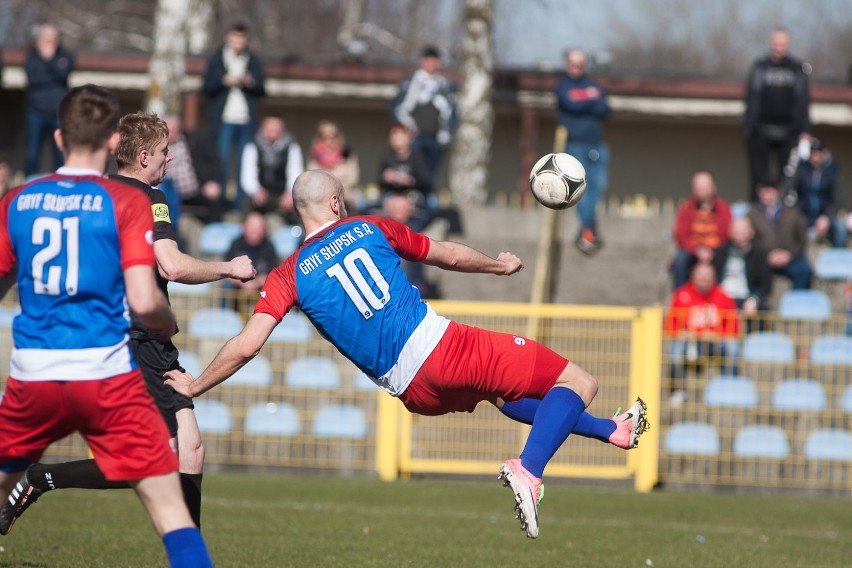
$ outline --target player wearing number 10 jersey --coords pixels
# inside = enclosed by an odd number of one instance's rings
[[[325,171],[313,170],[300,175],[293,187],[294,204],[308,235],[302,247],[269,275],[253,314],[240,334],[228,341],[197,381],[186,373],[172,372],[169,383],[186,396],[197,396],[225,380],[255,355],[290,308],[298,306],[325,338],[390,394],[399,398],[409,411],[426,415],[473,410],[480,401],[490,401],[509,417],[533,425],[521,458],[506,461],[501,468],[501,476],[513,492],[523,528],[529,537],[538,537],[538,504],[543,494],[542,474],[546,464],[572,431],[631,449],[647,426],[642,400],[614,420],[595,418],[583,411],[597,393],[597,383],[593,376],[549,349],[529,339],[458,324],[440,316],[421,300],[418,290],[407,281],[399,263],[401,258],[461,272],[511,275],[523,268],[519,258],[505,251],[494,259],[460,243],[432,240],[388,218],[368,216],[347,218],[340,181]]]
[[[164,339],[176,330],[174,317],[155,280],[150,204],[144,193],[123,184],[102,178],[108,159],[118,145],[118,103],[110,92],[90,84],[70,90],[60,103],[56,142],[65,154],[65,166],[53,174],[11,191],[0,200],[0,298],[6,291],[11,273],[16,275],[21,312],[14,320],[10,376],[0,408],[0,498],[24,509],[38,497],[20,475],[30,463],[37,461],[49,444],[76,431],[82,433],[107,480],[127,480],[137,491],[165,545],[173,566],[211,566],[204,543],[181,498],[176,456],[169,446],[169,433],[144,385],[129,343],[130,309]],[[0,514],[0,535],[9,532],[17,511],[3,507],[9,514]]]

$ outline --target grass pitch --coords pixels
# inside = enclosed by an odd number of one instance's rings
[[[385,483],[372,479],[344,479],[335,477],[210,474],[205,476],[204,532],[215,563],[221,567],[483,567],[510,566],[619,567],[838,567],[852,564],[852,504],[843,499],[801,498],[664,491],[642,496],[629,490],[560,483],[549,483],[540,513],[541,535],[536,541],[525,538],[513,516],[510,492],[497,482],[425,480]],[[131,491],[64,490],[46,494],[28,511],[9,536],[0,538],[0,567],[166,567],[165,553]]]

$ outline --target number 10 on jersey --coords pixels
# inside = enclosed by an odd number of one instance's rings
[[[338,263],[326,270],[327,275],[336,279],[364,318],[369,319],[373,316],[375,311],[381,310],[390,299],[390,287],[366,249],[360,248],[349,253]],[[366,270],[374,286],[368,282],[359,264]],[[374,287],[378,290],[381,296],[376,294]]]

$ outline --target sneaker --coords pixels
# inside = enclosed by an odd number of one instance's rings
[[[620,414],[612,419],[617,425],[616,429],[610,437],[609,442],[617,447],[625,449],[631,449],[638,446],[638,438],[649,429],[649,423],[646,416],[647,412],[647,406],[641,398],[637,398],[633,405],[625,412]]]
[[[518,513],[516,517],[520,520],[521,530],[525,530],[528,538],[538,538],[539,530],[537,511],[544,493],[544,486],[541,479],[535,477],[522,466],[520,459],[511,459],[502,464],[498,478],[503,480],[503,484],[511,489],[515,498],[515,509]]]
[[[591,229],[583,229],[575,241],[575,245],[580,252],[589,256],[595,253],[602,246],[602,242]]]
[[[7,500],[0,509],[0,535],[5,535],[9,533],[14,523],[25,511],[29,506],[37,500],[42,493],[42,491],[30,484],[27,474],[33,466],[31,464],[13,488]]]

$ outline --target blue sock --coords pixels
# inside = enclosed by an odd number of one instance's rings
[[[569,388],[561,387],[554,387],[543,398],[535,415],[531,431],[520,457],[522,465],[534,476],[541,478],[546,465],[571,432],[585,408],[585,404],[580,396]]]
[[[199,530],[194,527],[187,527],[166,533],[163,537],[163,541],[172,568],[212,568],[213,565],[204,541]]]
[[[580,416],[572,432],[574,434],[589,438],[594,438],[608,443],[609,438],[616,428],[615,422],[610,419],[596,417],[584,411]],[[538,399],[526,398],[513,402],[504,403],[501,412],[508,417],[518,422],[526,424],[532,424],[536,413],[542,401]]]
[[[504,415],[518,422],[530,425],[532,424],[536,413],[542,400],[530,398],[524,398],[513,402],[505,402],[500,410]]]
[[[594,438],[604,442],[608,442],[611,435],[615,430],[617,425],[614,420],[605,418],[598,418],[586,412],[582,412],[574,428],[572,433],[589,438]]]

